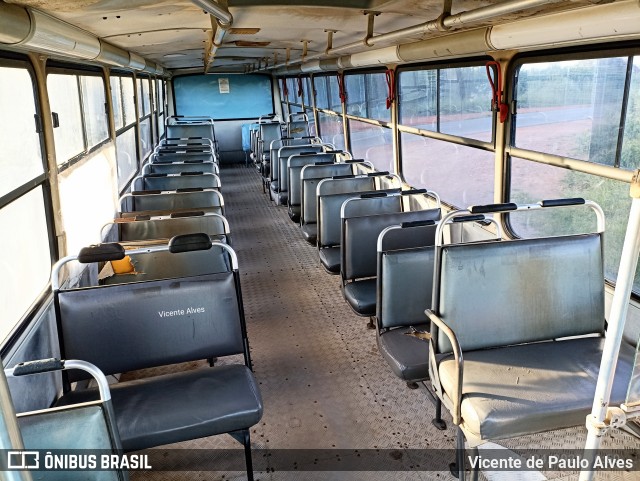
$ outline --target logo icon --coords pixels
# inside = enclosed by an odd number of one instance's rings
[[[8,469],[39,469],[39,459],[40,453],[37,451],[8,451]]]

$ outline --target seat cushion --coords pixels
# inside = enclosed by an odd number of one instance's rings
[[[531,344],[484,350],[464,352],[464,377],[461,411],[464,429],[482,439],[502,439],[580,425],[584,425],[585,417],[591,410],[604,342],[601,337],[584,338]],[[611,401],[611,405],[618,405],[624,401],[634,362],[634,350],[629,344],[622,344]],[[452,357],[439,364],[439,375],[445,394],[451,393],[455,380],[455,362]]]
[[[340,274],[341,256],[340,247],[338,246],[336,247],[331,247],[323,248],[319,249],[319,254],[320,260],[322,264],[329,273],[334,274]]]
[[[317,239],[317,223],[309,223],[307,224],[303,224],[301,228],[304,239],[310,244],[315,246]]]
[[[286,205],[288,200],[288,192],[286,191],[284,192],[279,192],[277,197],[277,201],[276,201],[278,205]]]
[[[299,221],[300,217],[301,208],[300,205],[289,205],[288,208],[288,214],[292,221],[297,222]]]
[[[406,381],[421,381],[429,378],[429,371],[428,367],[429,355],[429,345],[426,341],[405,334],[412,329],[409,327],[399,327],[382,332],[378,338],[378,347],[381,354],[396,376]],[[424,332],[429,332],[429,324],[422,324],[414,326],[416,330]]]
[[[376,309],[376,278],[366,279],[353,281],[346,284],[343,289],[343,294],[349,305],[353,308],[355,312],[362,316],[371,316],[375,315]]]
[[[263,411],[262,400],[255,380],[250,370],[245,365],[228,365],[170,374],[121,383],[110,386],[115,415],[123,447],[127,451],[136,450],[250,428],[261,419]],[[67,392],[59,401],[58,405],[67,405],[97,398],[97,389]]]

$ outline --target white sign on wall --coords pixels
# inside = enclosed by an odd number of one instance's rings
[[[230,93],[230,89],[229,80],[228,78],[219,78],[218,81],[220,94],[226,94]]]

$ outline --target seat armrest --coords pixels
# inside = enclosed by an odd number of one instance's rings
[[[452,415],[454,424],[459,425],[461,422],[461,408],[463,384],[464,364],[463,353],[461,347],[453,330],[437,315],[432,310],[428,309],[424,312],[431,322],[448,337],[451,344],[455,361],[457,366],[455,388],[454,392],[449,396],[454,405],[454,409]],[[430,351],[434,356],[434,360],[437,352],[436,347],[438,335],[436,329],[431,329]],[[438,388],[439,392],[444,394],[442,387],[438,380]],[[437,370],[437,360],[433,368]],[[439,376],[433,376],[432,379],[439,379]]]

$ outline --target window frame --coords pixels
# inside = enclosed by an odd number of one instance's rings
[[[493,60],[490,56],[480,56],[482,57],[460,59],[446,62],[422,63],[400,66],[395,71],[395,77],[396,97],[398,101],[396,111],[396,125],[398,136],[398,175],[405,182],[402,154],[402,133],[415,135],[489,152],[495,154],[496,150],[497,128],[496,129],[497,114],[494,108],[491,109],[491,122],[492,128],[491,141],[487,142],[471,138],[440,132],[440,111],[439,107],[440,89],[439,74],[437,78],[436,101],[437,105],[436,131],[407,126],[400,123],[401,101],[399,93],[400,83],[400,77],[403,72],[430,70],[442,70],[454,68],[475,67],[484,67],[486,63]],[[442,205],[450,209],[457,209],[466,207],[452,204],[441,198]],[[495,196],[495,182],[493,186]]]
[[[108,78],[100,68],[92,68],[88,66],[69,65],[64,63],[54,62],[48,62],[44,81],[46,82],[50,74],[75,76],[78,88],[81,116],[82,131],[84,147],[83,151],[66,160],[65,162],[57,166],[58,173],[62,172],[80,161],[91,154],[101,149],[107,144],[111,142],[112,134],[109,124],[109,118],[113,116],[112,107],[108,102],[107,91],[111,87],[108,83]],[[94,76],[102,79],[103,90],[105,98],[105,114],[107,125],[107,137],[92,147],[88,147],[87,125],[85,119],[84,98],[80,78],[82,76]]]
[[[29,193],[40,187],[42,191],[43,204],[48,242],[49,254],[52,264],[59,259],[59,254],[55,226],[54,212],[48,162],[48,154],[44,137],[44,131],[42,107],[42,101],[39,93],[37,77],[33,65],[27,56],[15,52],[0,51],[0,67],[19,68],[25,69],[31,78],[35,113],[34,125],[39,138],[43,173],[8,192],[0,197],[0,210]],[[29,327],[42,308],[50,300],[50,280],[14,325],[4,340],[0,341],[0,357],[4,357],[14,347],[16,343]]]
[[[508,104],[516,106],[515,112],[509,116],[505,140],[504,165],[504,173],[505,181],[503,185],[502,200],[508,203],[512,196],[512,158],[516,158],[530,162],[535,162],[552,167],[580,172],[586,174],[631,184],[634,171],[619,166],[619,161],[614,161],[614,165],[609,165],[534,151],[515,147],[515,132],[517,121],[517,113],[516,95],[518,83],[517,73],[523,65],[533,63],[547,63],[566,60],[584,60],[619,57],[627,57],[627,72],[620,115],[620,124],[624,129],[626,113],[628,106],[628,96],[631,85],[631,78],[629,67],[633,57],[640,57],[640,47],[627,43],[615,43],[617,44],[604,45],[594,49],[594,45],[563,48],[547,51],[525,52],[517,54],[509,66],[506,96]],[[513,226],[510,214],[502,215],[503,231],[508,238],[515,239],[520,238]],[[620,156],[624,135],[624,130],[617,140],[616,159]],[[616,282],[604,276],[604,283],[611,288],[615,288]],[[631,299],[640,303],[640,292],[632,290]]]

